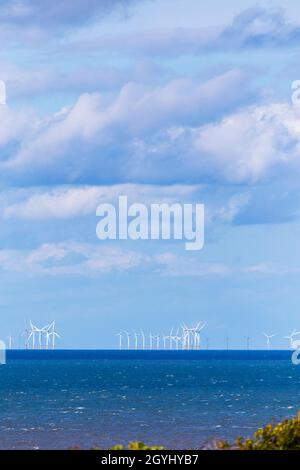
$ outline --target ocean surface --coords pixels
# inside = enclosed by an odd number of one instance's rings
[[[218,437],[232,439],[240,435],[245,436],[251,435],[254,430],[272,420],[295,415],[300,407],[300,367],[291,363],[291,351],[73,351],[8,351],[7,365],[0,367],[0,449],[63,449],[75,446],[86,448],[97,446],[103,448],[133,440],[141,440],[150,444],[161,444],[170,449],[187,449],[200,448]]]

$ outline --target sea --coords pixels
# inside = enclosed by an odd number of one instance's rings
[[[96,447],[106,449],[114,445],[139,440],[151,445],[158,444],[170,449],[193,449],[210,448],[216,440],[221,438],[232,441],[238,436],[250,436],[258,428],[272,421],[294,416],[300,408],[300,367],[292,364],[290,351],[129,351],[99,350],[15,351],[7,352],[7,364],[0,367],[0,449],[66,449],[76,447],[87,449]]]

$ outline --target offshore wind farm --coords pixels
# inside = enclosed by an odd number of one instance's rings
[[[214,330],[208,322],[201,320],[193,322],[181,321],[178,326],[172,326],[164,333],[161,328],[144,329],[124,329],[112,334],[113,349],[63,349],[66,332],[65,328],[58,328],[55,320],[45,323],[28,320],[21,332],[22,343],[19,348],[14,348],[13,336],[9,334],[6,366],[2,366],[0,377],[0,410],[2,414],[2,437],[0,448],[33,449],[65,449],[77,445],[83,448],[89,448],[93,445],[106,448],[115,443],[138,439],[151,444],[160,443],[170,449],[197,448],[204,446],[210,438],[223,438],[234,439],[239,432],[248,435],[275,416],[279,419],[295,414],[299,398],[298,386],[300,370],[291,362],[293,344],[300,336],[300,331],[295,329],[285,336],[270,330],[258,332],[257,336],[248,334],[241,335],[240,339],[244,347],[240,350],[230,348],[232,338],[225,336],[223,348],[209,350],[214,341]],[[264,346],[263,350],[250,349],[258,338]],[[285,350],[275,350],[279,340],[286,346]],[[276,397],[270,399],[270,388],[278,390]],[[170,409],[172,413],[172,422],[179,425],[170,427]],[[183,426],[186,432],[178,433],[178,426]],[[38,413],[42,405],[43,413]]]
[[[25,321],[25,327],[19,336],[18,349],[26,349],[37,350],[35,349],[43,350],[56,349],[56,340],[63,338],[56,330],[56,322],[55,320],[43,326],[38,326],[29,319],[29,322]],[[14,342],[14,338],[10,333],[7,344],[9,350],[13,349]]]
[[[119,332],[115,335],[119,337],[119,350],[125,349],[159,350],[198,350],[202,349],[201,332],[205,327],[206,323],[200,320],[194,327],[188,327],[184,322],[176,329],[172,328],[168,334],[161,333],[153,334],[150,330],[149,334],[145,333],[143,330],[130,332],[125,330]]]
[[[210,350],[210,337],[203,338],[202,331],[207,327],[207,322],[199,321],[196,324],[188,326],[183,321],[178,328],[172,327],[168,333],[154,333],[151,329],[148,333],[144,330],[132,330],[134,331],[123,330],[116,333],[118,348],[120,351],[125,350],[160,350],[171,351],[178,350],[191,351]],[[281,336],[277,333],[267,333],[263,331],[260,336],[265,340],[265,349],[268,350],[276,349],[276,345],[274,345],[274,337],[278,338],[277,348],[280,340],[284,342],[284,347],[279,349],[296,349],[300,347],[295,342],[300,335],[300,331],[294,329],[289,335]],[[247,334],[243,340],[243,345],[240,349],[250,351],[254,339]],[[231,349],[229,336],[224,337],[224,345],[217,345],[216,349],[223,350],[227,350]]]
[[[277,333],[267,333],[263,331],[257,336],[250,337],[249,335],[245,335],[241,340],[241,347],[237,348],[231,347],[230,338],[227,334],[223,339],[223,343],[214,342],[214,348],[211,348],[211,339],[214,339],[212,331],[210,336],[203,337],[203,333],[207,326],[207,322],[202,320],[188,326],[183,320],[178,327],[171,327],[167,333],[163,332],[153,332],[153,329],[147,332],[145,329],[121,330],[113,335],[117,338],[117,343],[111,348],[101,348],[101,343],[97,349],[117,349],[120,351],[128,350],[153,351],[157,350],[164,351],[197,351],[213,349],[218,350],[257,350],[264,349],[269,351],[279,349],[298,349],[299,345],[296,341],[299,339],[300,331],[293,329],[290,334],[282,336]],[[56,321],[54,320],[42,326],[35,323],[30,320],[25,322],[25,327],[17,337],[19,341],[15,342],[15,337],[11,334],[8,335],[6,343],[6,349],[10,350],[14,349],[37,350],[50,350],[63,349],[63,335],[56,330]],[[264,344],[264,347],[254,347],[253,344],[257,344],[259,340],[260,345]]]

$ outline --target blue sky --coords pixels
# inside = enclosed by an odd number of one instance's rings
[[[183,321],[192,324],[199,320],[207,321],[206,334],[212,347],[224,347],[226,335],[231,337],[231,347],[244,348],[246,334],[253,338],[253,347],[265,347],[262,331],[280,333],[274,344],[278,349],[288,346],[281,337],[300,326],[300,258],[299,243],[300,109],[291,102],[291,83],[300,78],[299,56],[300,38],[300,6],[293,0],[260,2],[212,0],[204,4],[195,0],[83,0],[59,2],[31,0],[4,1],[0,5],[0,78],[7,83],[8,105],[0,107],[0,308],[0,329],[3,339],[12,333],[16,345],[26,317],[41,325],[55,318],[62,336],[61,347],[105,348],[117,346],[116,332],[121,329],[167,330]],[[127,194],[131,202],[200,202],[206,205],[206,242],[201,252],[186,252],[183,243],[171,241],[99,241],[96,237],[96,208],[100,202],[115,202],[120,194]]]

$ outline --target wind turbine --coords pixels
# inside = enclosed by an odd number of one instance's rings
[[[179,348],[179,343],[181,339],[181,337],[179,335],[179,329],[178,327],[176,334],[174,338],[175,340],[176,350],[180,349]]]
[[[54,351],[55,347],[55,338],[59,338],[60,339],[61,337],[57,332],[53,331],[52,334],[52,348]]]
[[[122,347],[122,333],[121,331],[115,335],[118,336],[119,336],[119,348],[121,351]]]
[[[129,351],[130,347],[130,338],[131,334],[129,332],[125,331],[125,335],[127,336],[127,348]]]
[[[206,325],[206,324],[201,321],[194,327],[187,327],[185,323],[182,323],[181,325],[183,332],[183,348],[188,350],[192,348],[200,349],[200,333]]]
[[[10,334],[8,337],[9,348],[11,351],[12,348],[12,344],[13,338]]]
[[[19,348],[21,349],[21,338],[24,337],[25,337],[25,349],[28,349],[28,328],[26,320],[24,322],[24,329],[20,334],[19,338],[20,342]]]
[[[135,344],[135,350],[139,349],[138,348],[138,335],[134,330]]]
[[[291,335],[284,336],[284,339],[289,339],[290,341],[290,348],[293,349],[293,345],[294,337],[300,334],[300,332],[295,331],[297,330],[292,330],[294,331],[291,334]]]
[[[43,349],[43,335],[45,335],[54,324],[54,321],[53,323],[44,327],[40,328],[36,326],[31,324],[32,329],[33,327],[33,331],[37,333],[38,335],[39,348],[42,349]]]
[[[181,326],[181,327],[183,331],[183,341],[182,348],[185,349],[189,349],[190,339],[189,337],[190,335],[188,327],[184,324],[186,323],[182,323]]]
[[[55,339],[57,338],[61,338],[61,337],[55,330],[55,321],[53,321],[53,322],[42,329],[44,332],[47,338],[51,336],[52,336],[52,348],[54,351],[55,347]]]
[[[158,334],[154,337],[156,340],[156,349],[159,350],[160,348],[160,335]]]
[[[46,340],[46,348],[48,351],[49,347],[49,344],[51,336],[51,333],[48,331],[47,330],[45,334]]]
[[[154,336],[153,336],[151,331],[150,330],[149,339],[149,346],[151,351],[153,348],[153,342]]]
[[[206,323],[201,321],[196,325],[195,330],[196,349],[200,349],[201,343],[201,341],[200,332],[205,328],[206,324]]]
[[[168,337],[169,341],[169,349],[171,350],[173,345],[172,342],[173,338],[174,340],[173,331],[173,326],[170,331],[170,333]]]
[[[27,340],[27,344],[29,344],[30,339],[32,338],[32,349],[35,349],[35,339],[36,327],[33,325],[31,320],[29,320],[30,328],[31,330]]]
[[[142,349],[145,350],[145,335],[143,331],[142,329],[140,334],[142,339]]]
[[[267,333],[263,332],[263,335],[266,337],[267,341],[267,349],[270,350],[271,346],[271,338],[275,337],[278,334],[274,334],[268,335]]]

